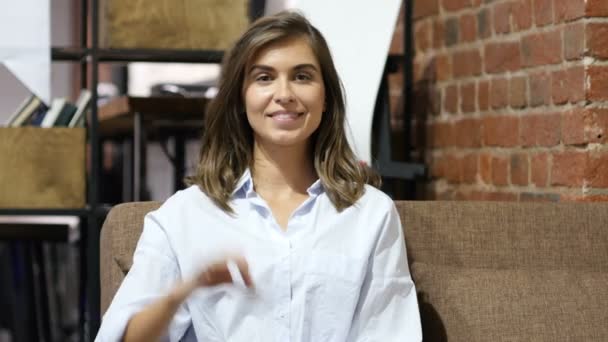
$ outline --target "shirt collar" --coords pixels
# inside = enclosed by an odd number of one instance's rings
[[[232,197],[246,197],[253,192],[253,183],[249,167],[243,173],[240,178],[232,193]]]
[[[232,196],[237,198],[248,197],[254,193],[253,185],[253,181],[251,175],[250,169],[248,167],[243,173],[240,178],[232,193]],[[307,189],[308,196],[314,197],[319,195],[325,190],[320,179],[318,179]]]

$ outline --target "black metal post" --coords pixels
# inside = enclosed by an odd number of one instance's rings
[[[414,55],[412,39],[412,26],[413,0],[404,0],[403,8],[404,14],[403,31],[404,47],[403,74],[402,97],[403,109],[402,116],[402,128],[405,136],[404,143],[404,147],[405,161],[411,161],[411,138],[412,130],[413,104],[414,99],[413,96],[413,59]]]
[[[178,133],[174,135],[174,183],[174,191],[180,190],[184,188],[185,166],[185,140],[183,136]]]
[[[98,0],[91,0],[91,52],[90,56],[91,66],[91,114],[89,131],[90,135],[91,157],[90,183],[89,200],[91,210],[89,216],[87,240],[87,292],[89,339],[93,340],[97,333],[100,323],[100,301],[99,254],[100,217],[97,211],[99,200],[99,189],[101,188],[100,171],[100,154],[98,132],[98,111],[97,104],[98,94],[97,90],[98,76],[98,49],[99,7]]]

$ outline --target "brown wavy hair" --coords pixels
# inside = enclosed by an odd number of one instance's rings
[[[244,100],[242,93],[246,64],[263,48],[271,43],[295,37],[303,37],[307,39],[320,64],[325,90],[326,105],[319,128],[310,136],[315,170],[331,202],[340,211],[354,204],[364,193],[364,185],[367,183],[377,187],[381,184],[379,176],[368,167],[359,163],[348,143],[345,133],[345,103],[342,85],[334,65],[328,45],[319,31],[301,14],[291,11],[284,11],[274,15],[260,18],[251,25],[224,57],[217,95],[209,104],[206,111],[199,163],[195,174],[185,180],[189,185],[196,184],[215,204],[228,213],[234,213],[229,202],[238,181],[246,169],[252,166],[253,154],[253,131],[246,118]]]

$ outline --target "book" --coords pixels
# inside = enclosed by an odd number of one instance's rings
[[[10,124],[10,127],[18,127],[27,124],[27,121],[40,105],[42,102],[36,95],[32,94],[28,99],[27,103],[18,112],[14,117],[14,118]]]
[[[66,98],[57,98],[52,100],[50,108],[40,126],[48,128],[53,126],[58,117],[66,103]]]
[[[40,126],[49,108],[45,104],[41,102],[40,104],[29,117],[26,122],[25,124],[35,126]]]
[[[29,96],[23,100],[19,106],[15,111],[9,118],[5,123],[5,126],[8,127],[12,126],[12,124],[23,110],[24,110],[33,99],[33,96]]]
[[[64,106],[62,108],[56,120],[55,121],[53,126],[58,127],[67,127],[69,124],[77,109],[78,108],[74,105],[68,102],[66,102]]]
[[[70,127],[80,127],[84,126],[85,113],[91,101],[91,97],[92,95],[90,91],[86,89],[82,89],[80,94],[75,104],[77,109],[68,125]]]

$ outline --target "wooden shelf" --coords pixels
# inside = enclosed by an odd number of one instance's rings
[[[131,97],[123,96],[112,100],[99,108],[99,125],[101,137],[110,137],[131,134],[133,131],[135,113],[140,113],[143,123],[147,130],[151,131],[165,127],[166,128],[192,129],[199,131],[202,126],[204,113],[207,104],[209,100],[204,98],[158,97]]]
[[[113,49],[109,48],[105,49],[102,48],[95,51],[99,62],[150,62],[185,63],[221,63],[224,52],[219,50],[191,50],[159,49]],[[88,48],[60,47],[55,47],[51,49],[52,59],[56,61],[76,61],[84,59],[93,55],[93,50]]]
[[[59,215],[45,216],[36,215],[28,216],[20,215],[8,216],[4,215],[0,217],[0,239],[5,240],[18,240],[61,241],[75,242],[79,239],[80,231],[80,219],[76,216],[57,216]]]

